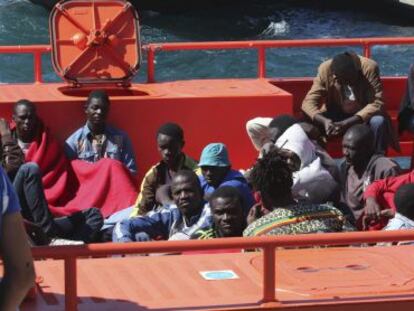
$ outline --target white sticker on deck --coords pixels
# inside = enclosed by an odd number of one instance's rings
[[[239,277],[234,271],[230,270],[217,270],[213,271],[201,271],[199,272],[201,275],[205,280],[221,280],[238,279]]]

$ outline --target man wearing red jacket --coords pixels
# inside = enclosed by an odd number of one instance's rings
[[[387,224],[389,218],[393,216],[397,210],[394,201],[395,194],[400,187],[407,184],[414,183],[414,171],[398,176],[389,177],[375,181],[367,187],[364,193],[364,198],[366,206],[372,211],[371,216],[367,218],[365,222],[368,223],[379,220],[382,225],[381,228]]]

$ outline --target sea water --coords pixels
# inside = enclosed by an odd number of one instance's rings
[[[179,8],[173,12],[146,10],[140,12],[142,43],[163,42],[292,39],[358,37],[409,36],[414,35],[414,19],[393,14],[373,10],[372,7],[353,9],[353,5],[337,7],[326,5],[330,1],[291,1],[252,0],[235,2],[229,5],[194,8],[190,10]],[[156,59],[156,80],[161,81],[183,79],[225,77],[255,77],[257,73],[257,52],[252,50],[200,51],[166,52],[158,53]],[[26,0],[0,0],[0,45],[49,44],[48,19],[49,11]],[[351,49],[361,53],[361,49],[354,47],[337,47],[335,48],[296,48],[270,49],[267,53],[267,77],[314,76],[319,63],[345,49]],[[372,57],[378,61],[383,75],[406,75],[409,64],[414,61],[414,46],[377,46],[372,49]],[[33,78],[32,59],[30,55],[0,55],[0,82],[31,82]],[[55,81],[59,79],[53,72],[49,55],[45,55],[43,65],[44,77],[45,81]],[[146,59],[144,53],[142,68],[135,81],[145,81]]]

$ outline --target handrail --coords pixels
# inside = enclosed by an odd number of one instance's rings
[[[264,306],[277,302],[275,287],[275,252],[277,247],[298,247],[324,245],[344,245],[360,243],[369,243],[403,241],[414,240],[414,230],[406,230],[404,231],[349,232],[345,233],[334,233],[299,235],[264,237],[241,238],[214,239],[201,241],[197,240],[183,241],[166,241],[131,243],[113,243],[49,247],[33,247],[32,251],[34,258],[39,259],[49,258],[56,259],[63,259],[65,267],[65,310],[70,311],[77,310],[77,276],[76,261],[78,257],[123,254],[160,253],[194,251],[220,249],[263,249],[263,294],[261,302]]]
[[[266,78],[266,49],[271,48],[315,47],[344,46],[362,46],[364,57],[371,57],[371,47],[375,45],[389,45],[414,44],[414,37],[398,37],[396,38],[382,37],[377,38],[355,38],[333,39],[315,39],[293,40],[271,40],[249,41],[228,41],[206,42],[165,43],[152,43],[143,47],[147,52],[148,69],[147,70],[147,83],[155,82],[155,53],[161,51],[201,50],[232,49],[258,49],[258,78]]]
[[[51,45],[31,45],[23,46],[20,45],[16,46],[0,46],[0,54],[32,54],[34,59],[33,64],[34,68],[34,83],[43,83],[42,74],[42,58],[41,60],[42,54],[51,52]]]
[[[363,55],[367,57],[371,57],[371,48],[376,45],[401,45],[414,44],[414,37],[398,37],[394,38],[384,37],[378,37],[376,38],[354,38],[332,39],[315,39],[293,40],[268,40],[246,41],[226,41],[204,42],[163,43],[151,43],[142,47],[147,53],[147,83],[151,83],[155,82],[155,57],[157,52],[164,51],[205,50],[214,50],[223,49],[227,50],[234,49],[254,49],[258,50],[257,67],[258,65],[258,78],[266,78],[266,50],[270,48],[316,47],[353,46],[361,46],[363,49]],[[47,45],[29,45],[27,46],[0,46],[0,54],[12,53],[21,54],[26,53],[34,55],[34,79],[35,83],[42,83],[41,55],[51,51],[51,46]]]

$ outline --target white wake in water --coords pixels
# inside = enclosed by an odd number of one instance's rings
[[[270,23],[266,29],[261,33],[261,36],[264,36],[269,38],[278,37],[278,36],[287,34],[289,32],[290,28],[289,24],[284,20],[282,20],[278,22],[270,22]]]

